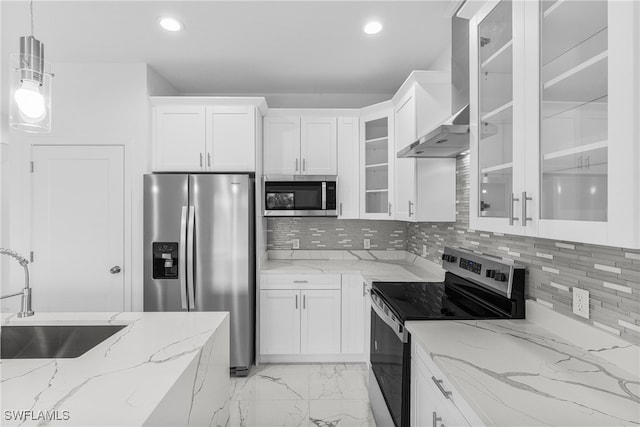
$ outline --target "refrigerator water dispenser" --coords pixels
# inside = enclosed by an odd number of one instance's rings
[[[178,242],[153,242],[153,279],[178,279]]]

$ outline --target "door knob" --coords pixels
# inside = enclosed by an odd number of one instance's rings
[[[110,271],[111,274],[117,274],[121,272],[121,267],[119,266],[115,266],[111,268]]]

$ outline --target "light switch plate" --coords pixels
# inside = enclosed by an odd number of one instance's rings
[[[422,245],[422,257],[427,257],[428,253],[427,255],[427,245]]]
[[[370,239],[364,239],[364,249],[370,249]]]
[[[292,239],[292,248],[295,249],[299,249],[299,239]]]
[[[573,313],[579,316],[589,319],[589,291],[579,288],[573,287],[572,291],[573,295]]]

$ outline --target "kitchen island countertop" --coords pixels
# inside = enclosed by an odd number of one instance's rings
[[[31,317],[19,319],[14,315],[2,314],[2,325],[128,325],[121,330],[79,357],[50,359],[3,359],[0,363],[2,425],[110,426],[175,425],[225,425],[228,419],[229,371],[229,317],[227,312],[169,313],[128,312],[124,313],[37,313]]]

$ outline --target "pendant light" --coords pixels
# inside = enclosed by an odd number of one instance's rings
[[[35,133],[46,133],[51,131],[51,80],[53,76],[49,64],[44,59],[44,44],[33,36],[33,0],[30,1],[31,35],[20,37],[19,42],[20,53],[11,55],[12,74],[11,72],[10,126],[15,129]]]

